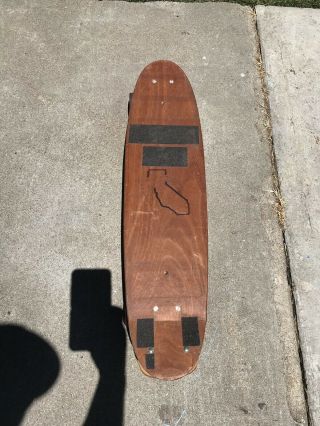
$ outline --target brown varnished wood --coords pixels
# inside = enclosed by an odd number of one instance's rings
[[[127,317],[130,336],[135,353],[141,368],[145,374],[162,379],[177,379],[191,372],[196,366],[203,341],[206,321],[208,258],[206,193],[203,148],[199,116],[195,99],[191,86],[184,72],[175,64],[169,61],[157,61],[147,66],[139,76],[131,100],[125,148],[124,178],[123,229],[123,244]],[[188,167],[151,167],[142,165],[143,143],[128,143],[130,125],[164,125],[199,126],[199,144],[179,145],[188,149]],[[137,319],[154,318],[155,339],[154,346],[155,369],[147,369],[145,362],[146,348],[137,348]],[[185,351],[182,340],[181,317],[198,317],[200,346],[191,346]],[[173,139],[169,146],[178,146]]]

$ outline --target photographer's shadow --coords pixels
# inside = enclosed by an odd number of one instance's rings
[[[120,308],[111,306],[111,274],[109,270],[103,269],[79,269],[72,272],[71,295],[70,344],[71,349],[75,351],[89,351],[100,373],[100,379],[88,415],[83,425],[110,425],[119,426],[123,424],[123,404],[125,388],[125,366],[126,336],[122,322],[123,312]]]
[[[45,394],[55,382],[59,374],[60,368],[60,361],[58,355],[51,345],[43,338],[37,334],[27,329],[21,325],[8,323],[0,325],[0,424],[4,426],[16,426],[22,424],[25,415],[28,409],[36,399]]]

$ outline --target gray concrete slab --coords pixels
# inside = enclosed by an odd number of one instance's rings
[[[311,418],[315,425],[320,425],[320,297],[320,183],[319,175],[320,165],[320,53],[320,10],[267,7],[258,6],[257,11],[258,25],[266,71],[266,80],[268,85],[272,122],[274,143],[282,193],[284,199],[286,216],[285,236],[289,254],[292,280],[294,287],[300,337],[307,382],[307,391]]]
[[[256,35],[251,9],[229,4],[133,3],[86,1],[13,1],[1,4],[1,46],[0,53],[1,87],[1,240],[1,320],[10,324],[18,324],[43,337],[59,356],[61,368],[55,384],[42,385],[42,395],[27,410],[23,425],[81,425],[91,409],[91,424],[106,424],[108,416],[115,417],[122,399],[124,403],[124,425],[146,425],[292,425],[305,423],[305,409],[281,235],[274,207],[269,146],[264,133],[261,84],[256,67]],[[124,343],[117,309],[107,308],[107,295],[96,285],[97,293],[88,298],[87,279],[93,287],[102,276],[79,273],[73,275],[73,296],[70,300],[72,273],[75,269],[104,268],[111,271],[112,305],[122,307],[120,239],[122,156],[127,117],[127,100],[139,73],[146,64],[160,58],[171,59],[183,67],[193,85],[198,102],[203,128],[207,173],[209,221],[209,314],[205,345],[198,368],[192,375],[175,382],[160,382],[141,375],[128,340]],[[71,301],[73,305],[71,350],[69,346]],[[40,381],[37,365],[33,365],[35,382]],[[108,284],[108,276],[102,274],[103,284]],[[99,370],[102,376],[96,395]],[[123,391],[125,373],[125,396],[116,394]]]

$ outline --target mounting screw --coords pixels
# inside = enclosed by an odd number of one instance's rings
[[[181,310],[181,308],[178,304],[175,308],[177,312],[180,312]]]
[[[153,311],[156,312],[159,310],[159,307],[155,305],[153,308]]]

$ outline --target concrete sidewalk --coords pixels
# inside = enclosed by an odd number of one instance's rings
[[[60,358],[60,372],[55,384],[42,385],[39,399],[27,398],[24,425],[81,425],[89,415],[88,424],[113,424],[117,411],[127,426],[146,425],[286,425],[306,424],[307,419],[283,244],[273,196],[272,169],[260,72],[255,21],[251,8],[221,3],[184,4],[167,2],[140,4],[120,2],[70,1],[62,7],[59,1],[14,1],[2,5],[0,21],[2,28],[0,57],[1,83],[1,193],[1,319],[4,323],[17,324],[42,337]],[[174,60],[185,70],[194,88],[202,122],[206,160],[209,220],[209,313],[205,344],[198,369],[188,377],[175,382],[163,382],[147,378],[140,373],[129,341],[123,342],[118,310],[109,305],[122,307],[121,258],[121,205],[122,159],[127,117],[127,100],[139,73],[146,64],[160,58]],[[108,302],[108,289],[96,295],[97,309],[89,309],[83,293],[77,297],[74,290],[84,288],[102,278],[112,289],[112,300]],[[87,323],[99,317],[98,306],[102,313],[101,344],[94,341]],[[76,272],[72,271],[94,268],[106,271]],[[74,300],[72,319],[70,327],[70,308]]]

